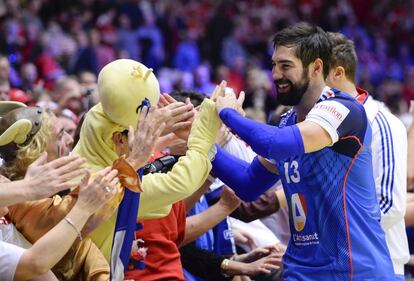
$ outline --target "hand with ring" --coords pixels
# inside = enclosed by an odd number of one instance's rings
[[[118,190],[119,180],[117,176],[119,171],[115,170],[111,170],[111,167],[107,167],[96,174],[94,179],[89,183],[90,178],[90,174],[88,171],[85,176],[82,180],[80,187],[79,196],[77,203],[80,207],[90,215],[97,211],[104,204],[113,197],[114,197]]]

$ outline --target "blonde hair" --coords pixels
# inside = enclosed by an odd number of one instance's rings
[[[23,178],[27,170],[28,166],[32,163],[46,150],[54,129],[52,122],[53,113],[47,111],[42,114],[42,124],[39,130],[28,144],[22,145],[16,145],[17,149],[16,153],[16,157],[11,161],[4,163],[0,170],[1,174],[7,177],[12,180],[15,180]]]

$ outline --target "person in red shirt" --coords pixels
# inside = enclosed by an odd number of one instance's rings
[[[125,275],[125,280],[184,280],[180,258],[179,247],[184,240],[185,235],[186,217],[185,207],[182,200],[173,204],[171,211],[167,216],[159,219],[150,219],[142,221],[143,229],[136,232],[136,239],[134,242],[133,251],[138,250],[142,257],[145,265],[143,269],[135,269],[132,263],[130,269]]]

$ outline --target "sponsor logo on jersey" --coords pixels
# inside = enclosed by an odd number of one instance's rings
[[[291,195],[291,211],[293,222],[294,227],[297,232],[302,232],[305,227],[307,215],[307,207],[306,200],[304,194],[295,193]],[[309,234],[301,233],[293,233],[292,236],[293,242],[298,246],[304,246],[315,245],[319,244],[319,234],[316,232],[312,233],[307,233]]]
[[[317,118],[321,118],[330,123],[333,128],[337,129],[341,123],[345,120],[350,111],[348,108],[339,102],[331,100],[328,100],[317,103],[310,112],[309,115]]]
[[[292,215],[295,229],[299,232],[303,230],[306,222],[307,208],[305,197],[303,194],[295,193],[291,195],[291,201]]]
[[[315,245],[319,244],[319,237],[317,232],[315,232],[311,234],[294,234],[292,235],[294,243],[299,246],[304,246]]]
[[[328,112],[334,116],[337,119],[341,121],[343,120],[343,114],[340,112],[339,112],[337,107],[333,105],[321,104],[317,104],[315,107],[316,109],[320,109]]]

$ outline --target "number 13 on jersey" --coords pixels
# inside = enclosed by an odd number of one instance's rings
[[[298,162],[294,160],[295,161],[290,162],[286,162],[284,163],[284,167],[286,182],[289,183],[299,183],[300,181],[300,176],[299,169],[298,171],[299,166]]]

